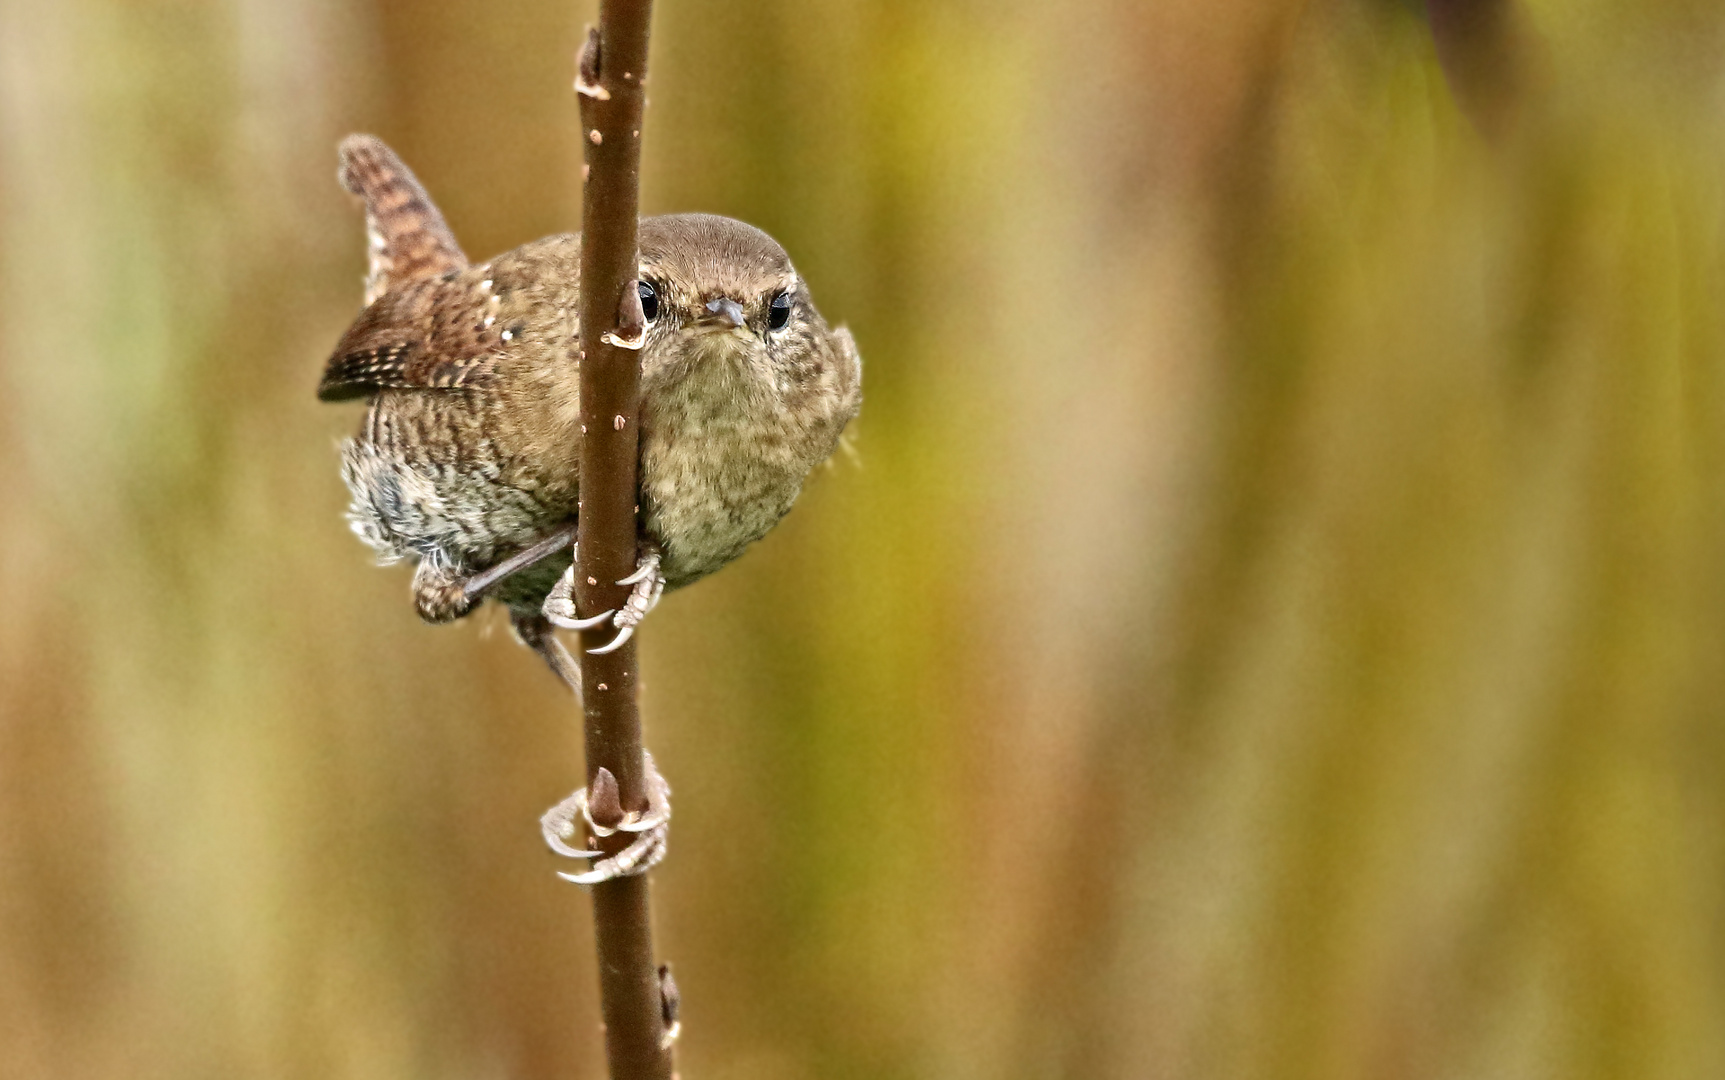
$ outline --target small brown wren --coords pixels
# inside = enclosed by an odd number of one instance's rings
[[[416,560],[413,593],[420,616],[435,623],[462,617],[489,594],[508,607],[516,633],[577,687],[572,665],[549,631],[548,618],[572,626],[570,546],[578,503],[580,429],[576,348],[580,236],[560,234],[529,243],[477,266],[469,264],[441,215],[412,174],[380,139],[355,134],[341,144],[340,182],[364,201],[371,250],[364,309],[334,349],[317,392],[322,400],[370,399],[359,433],[342,448],[353,528],[385,561]],[[828,457],[860,405],[860,357],[848,330],[826,326],[784,250],[765,233],[733,219],[683,213],[641,220],[639,290],[648,325],[642,352],[639,479],[643,561],[630,606],[616,618],[625,635],[663,589],[687,585],[729,563],[788,513],[810,469]]]

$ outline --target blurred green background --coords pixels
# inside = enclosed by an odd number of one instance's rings
[[[670,857],[656,877],[658,940],[683,989],[685,1078],[1721,1078],[1725,1059],[1725,9],[1703,0],[1543,0],[1445,71],[1418,5],[1394,0],[658,0],[643,204],[733,214],[775,233],[867,359],[856,454],[813,476],[796,513],[735,567],[664,602],[643,635],[648,739],[677,794]],[[555,880],[535,820],[581,773],[575,708],[495,614],[436,629],[414,617],[404,568],[377,569],[345,527],[335,445],[359,413],[313,400],[322,360],[359,305],[364,231],[333,171],[343,133],[380,133],[418,172],[476,258],[579,222],[572,53],[593,4],[288,0],[0,0],[0,1075],[6,1078],[601,1077],[588,898]]]

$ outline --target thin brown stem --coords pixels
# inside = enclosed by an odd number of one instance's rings
[[[583,613],[622,608],[628,590],[614,583],[633,572],[637,547],[637,461],[640,382],[639,351],[625,345],[639,342],[644,321],[636,290],[639,161],[651,0],[601,0],[600,21],[579,56],[577,82],[586,161],[580,275],[579,343],[582,436],[576,599]],[[601,998],[610,1075],[614,1080],[670,1080],[672,1074],[652,945],[648,879],[644,875],[611,880],[593,887]],[[582,656],[587,778],[592,785],[601,767],[614,775],[625,808],[646,808],[641,732],[637,704],[637,651],[633,639],[612,654]],[[582,634],[583,650],[603,645],[616,631],[609,626]]]

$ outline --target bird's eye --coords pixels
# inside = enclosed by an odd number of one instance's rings
[[[770,329],[775,330],[784,328],[789,321],[791,306],[789,294],[785,291],[780,291],[771,299],[768,324]]]
[[[645,319],[649,324],[656,320],[659,308],[659,302],[656,290],[652,284],[642,279],[638,284],[638,293]]]

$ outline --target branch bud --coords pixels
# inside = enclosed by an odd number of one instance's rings
[[[590,789],[587,802],[588,816],[594,825],[604,829],[615,829],[626,817],[621,801],[619,785],[613,774],[602,765],[597,771]]]
[[[577,55],[577,72],[574,87],[578,94],[598,100],[610,100],[610,93],[600,84],[600,37],[598,28],[590,25],[587,29],[587,37]]]
[[[603,341],[617,347],[639,351],[644,345],[644,335],[646,320],[639,293],[639,281],[632,279],[626,283],[620,301],[617,322],[617,329],[602,336]]]

